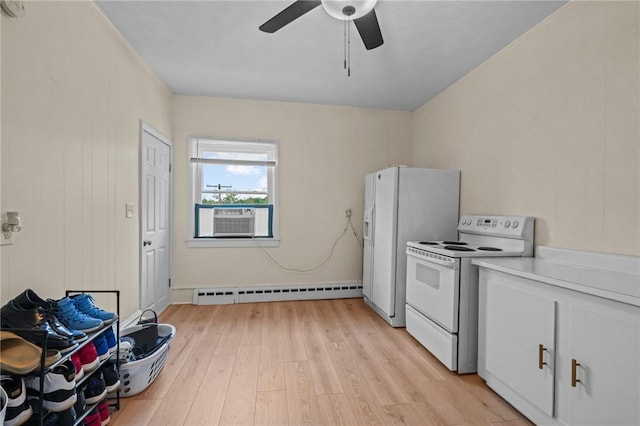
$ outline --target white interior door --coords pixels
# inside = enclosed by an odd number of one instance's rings
[[[170,247],[171,225],[171,168],[172,146],[170,141],[147,125],[143,123],[141,130],[141,238],[140,244],[141,250],[141,309],[152,309],[159,313],[165,309],[171,302],[171,252]]]

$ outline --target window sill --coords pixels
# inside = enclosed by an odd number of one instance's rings
[[[190,239],[186,240],[187,246],[189,248],[211,248],[215,247],[238,248],[248,248],[269,247],[279,247],[280,240],[273,238],[262,238],[248,239],[226,238],[212,239],[204,238],[200,238],[196,239]]]

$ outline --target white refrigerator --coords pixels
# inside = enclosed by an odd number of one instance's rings
[[[406,269],[406,241],[449,240],[456,240],[459,209],[460,172],[456,170],[445,170],[402,167],[397,166],[366,175],[365,182],[365,199],[363,228],[364,242],[363,269],[363,288],[364,302],[394,327],[405,327]]]

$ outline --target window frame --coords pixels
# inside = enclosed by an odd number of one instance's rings
[[[188,210],[189,224],[187,240],[187,247],[257,247],[258,243],[264,247],[279,247],[279,218],[278,185],[279,148],[278,141],[258,139],[260,140],[190,136],[187,142],[187,168],[189,175],[189,199]],[[271,219],[272,237],[237,238],[231,237],[195,237],[196,221],[196,214],[195,203],[201,204],[202,182],[203,175],[202,168],[206,161],[200,162],[193,159],[199,156],[199,152],[207,148],[206,144],[214,144],[219,143],[228,145],[215,151],[242,152],[263,152],[270,151],[274,159],[267,160],[274,165],[267,165],[267,204],[273,205]],[[223,160],[215,160],[219,164],[245,164],[248,162],[229,160],[228,162]],[[269,149],[260,149],[260,145],[269,147]]]

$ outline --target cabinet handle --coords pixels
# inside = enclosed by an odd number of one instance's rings
[[[542,370],[544,365],[549,365],[545,362],[544,361],[544,352],[548,350],[541,344],[539,344],[538,353],[539,358],[538,361],[538,368]]]
[[[581,382],[577,377],[577,367],[581,365],[582,364],[578,363],[576,359],[572,359],[571,364],[571,385],[572,387],[576,387],[577,383]]]

